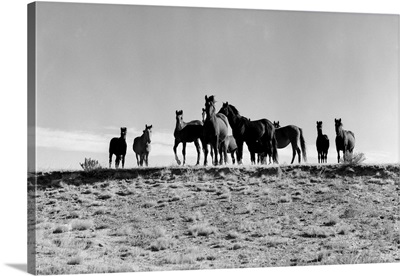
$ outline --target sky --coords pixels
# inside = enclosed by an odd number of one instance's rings
[[[391,163],[399,161],[399,97],[399,17],[395,15],[270,11],[258,10],[154,7],[146,6],[81,4],[38,2],[37,7],[36,124],[37,170],[77,169],[85,157],[96,159],[104,166],[108,166],[108,145],[111,138],[119,135],[120,126],[128,127],[126,167],[137,167],[132,147],[133,139],[141,134],[146,124],[153,125],[152,151],[148,160],[151,166],[175,164],[172,148],[174,140],[175,110],[184,110],[184,121],[201,120],[201,110],[204,105],[204,95],[215,95],[217,110],[227,101],[238,108],[241,114],[254,120],[262,118],[280,122],[282,126],[292,124],[302,127],[306,142],[309,163],[317,163],[316,140],[316,121],[323,121],[323,131],[331,140],[328,162],[336,162],[334,119],[341,118],[345,129],[353,130],[356,137],[355,152],[363,152],[370,163]],[[281,163],[290,163],[291,149],[278,150]],[[187,147],[188,163],[195,164],[195,147],[190,143]],[[246,146],[244,161],[250,163]]]

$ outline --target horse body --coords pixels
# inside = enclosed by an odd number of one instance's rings
[[[182,143],[183,147],[182,149],[183,159],[183,165],[185,165],[186,147],[186,143],[194,142],[197,152],[197,161],[196,165],[198,165],[200,161],[200,142],[202,138],[203,134],[203,125],[201,121],[197,120],[191,121],[187,123],[183,121],[183,111],[176,111],[176,126],[174,131],[174,135],[175,139],[173,150],[174,150],[175,158],[179,166],[181,163],[177,155],[176,150],[179,144]]]
[[[277,144],[275,134],[275,129],[272,123],[268,119],[263,119],[252,121],[240,115],[238,111],[234,106],[224,103],[220,111],[219,112],[226,115],[232,128],[233,135],[236,141],[238,147],[237,152],[238,163],[242,164],[243,148],[243,144],[245,141],[250,152],[252,164],[255,164],[255,153],[266,153],[271,155],[274,162],[278,163]]]
[[[152,126],[153,125],[149,126],[146,125],[142,135],[140,137],[136,137],[133,142],[133,151],[135,152],[138,166],[143,166],[143,162],[145,162],[146,166],[148,166],[148,156],[151,150],[151,142]]]
[[[317,121],[317,132],[318,136],[317,137],[316,144],[318,155],[318,163],[327,163],[327,157],[329,146],[329,140],[328,136],[322,133],[322,121]]]
[[[231,135],[228,135],[223,142],[228,154],[231,154],[232,163],[235,164],[235,152],[237,155],[237,146],[235,138]],[[206,110],[204,107],[202,110],[202,120],[203,124],[204,124],[206,117]],[[220,163],[224,162],[221,160],[222,156],[222,148],[220,143],[219,147],[220,153]],[[213,159],[213,155],[212,146],[211,149],[210,154],[212,159]]]
[[[303,156],[303,160],[307,162],[306,149],[305,142],[302,129],[294,125],[288,125],[280,128],[279,121],[274,123],[275,131],[277,143],[277,148],[280,149],[284,148],[291,144],[293,153],[292,156],[291,165],[293,163],[297,152],[298,158],[298,162],[301,163],[301,153]]]
[[[115,168],[118,169],[119,167],[119,162],[122,161],[122,168],[124,168],[125,158],[127,147],[126,138],[126,134],[127,130],[126,127],[121,127],[121,132],[120,137],[115,137],[110,140],[109,149],[109,168],[111,168],[112,158],[112,157],[114,153],[116,157],[115,162]]]
[[[348,130],[344,130],[343,127],[340,117],[339,119],[335,119],[335,126],[336,136],[335,140],[337,152],[338,164],[340,161],[340,151],[343,151],[343,158],[345,162],[346,160],[346,154],[348,151],[351,155],[355,146],[355,136],[353,132]]]
[[[227,151],[225,143],[223,143],[228,135],[228,127],[229,125],[227,117],[223,114],[219,113],[216,113],[215,106],[214,96],[209,97],[205,96],[205,100],[206,118],[204,122],[203,131],[203,137],[204,161],[204,165],[207,165],[207,161],[208,149],[207,145],[210,144],[214,153],[214,165],[218,165],[218,154],[220,154],[221,158],[225,164],[227,159]],[[220,161],[221,165],[223,163]]]

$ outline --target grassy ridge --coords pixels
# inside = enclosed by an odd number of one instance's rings
[[[40,274],[121,272],[134,271],[233,268],[252,267],[400,262],[400,216],[399,212],[400,192],[400,164],[387,165],[359,165],[355,166],[325,165],[226,167],[171,167],[124,170],[99,170],[91,172],[64,172],[42,173],[28,176],[29,196],[36,202],[30,206],[30,214],[36,213],[36,218],[29,221],[29,229],[36,232],[36,243],[37,269]]]

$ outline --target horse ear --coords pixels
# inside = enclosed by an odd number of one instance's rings
[[[205,95],[205,99],[207,102],[208,97],[207,99],[207,95]]]

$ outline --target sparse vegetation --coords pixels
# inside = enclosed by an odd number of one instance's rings
[[[352,153],[346,152],[344,157],[343,164],[352,166],[361,164],[362,163],[366,160],[365,154],[363,153]]]
[[[101,167],[98,161],[90,158],[85,158],[85,160],[82,164],[81,162],[80,165],[85,172],[92,172],[92,171],[101,169]]]
[[[394,262],[400,260],[400,217],[395,203],[399,201],[398,184],[400,180],[400,165],[390,166],[372,166],[364,164],[346,167],[335,165],[320,167],[308,165],[294,166],[281,166],[277,177],[276,167],[225,167],[190,168],[186,176],[186,168],[170,168],[150,172],[145,169],[122,172],[105,170],[102,176],[78,172],[50,175],[37,176],[38,187],[36,195],[37,219],[29,222],[29,229],[36,229],[38,274],[57,274],[94,273],[163,270],[227,268],[297,265],[364,263],[375,262]],[[63,181],[61,186],[47,184]]]
[[[82,231],[87,230],[93,227],[94,226],[92,221],[90,220],[86,220],[76,219],[71,222],[71,229],[74,230]]]

